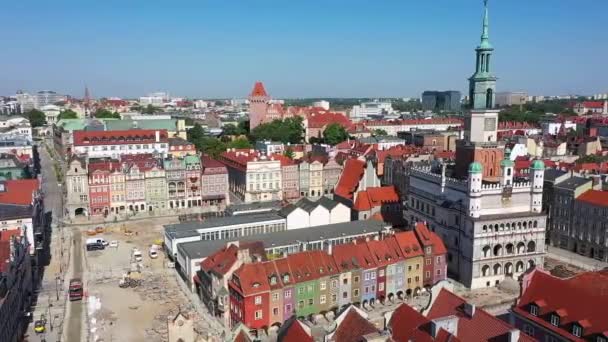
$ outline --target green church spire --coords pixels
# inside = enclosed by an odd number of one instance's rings
[[[483,25],[480,48],[481,47],[486,47],[491,48],[491,46],[489,42],[489,24],[488,5],[487,7],[488,0],[484,0],[484,7],[485,13],[484,11]]]
[[[493,50],[494,50],[489,40],[489,17],[488,0],[484,0],[484,12],[482,33],[481,37],[481,41],[479,45],[476,49],[476,69],[474,74],[469,80],[469,95],[472,109],[494,109],[495,92],[494,94],[496,79],[492,73],[491,65]]]

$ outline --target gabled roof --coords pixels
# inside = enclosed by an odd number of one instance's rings
[[[232,244],[219,250],[215,253],[207,257],[201,264],[201,269],[207,272],[212,272],[221,276],[225,275],[236,262],[238,258],[238,250],[249,250],[250,255],[253,257],[254,255],[261,258],[265,257],[264,247],[262,242],[254,241],[256,242],[241,242],[238,247],[236,244]]]
[[[472,316],[466,313],[464,309],[466,301],[446,289],[442,289],[433,303],[426,317],[431,320],[452,316],[458,317],[457,337],[462,341],[483,341],[496,340],[509,333],[515,327],[479,308],[475,308],[474,312]],[[525,334],[521,333],[519,340],[520,342],[536,340]]]
[[[437,334],[436,337],[432,337],[430,328],[431,322],[430,320],[408,305],[404,303],[397,308],[392,315],[388,324],[392,333],[392,339],[396,342],[408,342],[412,341],[421,342],[429,342],[436,341],[449,342],[447,341],[455,342],[462,341],[442,328]]]
[[[379,207],[386,203],[391,203],[399,201],[399,197],[394,186],[385,186],[383,187],[370,187],[363,191],[358,192],[356,200],[353,209],[360,211],[366,211],[372,208]]]
[[[576,338],[571,334],[571,329],[563,329],[573,322],[584,323],[583,332],[583,338],[588,337],[594,334],[602,334],[608,332],[608,322],[606,314],[606,307],[608,307],[608,295],[606,295],[606,284],[608,284],[608,271],[589,272],[581,273],[573,277],[565,279],[558,278],[542,271],[534,270],[528,284],[513,310],[540,325],[561,335],[574,340]],[[560,327],[556,327],[549,323],[548,315],[555,312],[561,313],[560,322]],[[539,309],[539,316],[534,316],[529,313],[529,303],[544,303]]]
[[[349,305],[336,319],[337,326],[331,337],[330,341],[342,342],[343,341],[351,341],[356,342],[363,341],[363,336],[370,334],[379,332],[375,325],[370,322],[367,317],[363,317],[364,313],[352,305]]]
[[[394,236],[400,248],[401,253],[403,254],[405,258],[409,258],[421,256],[423,255],[423,251],[417,238],[413,231],[408,231],[404,232],[395,233]]]
[[[347,199],[353,199],[353,195],[357,188],[360,180],[364,173],[365,166],[365,162],[357,159],[348,159],[345,163],[344,168],[335,189],[335,194]]]
[[[277,342],[313,342],[314,340],[311,335],[307,332],[300,321],[293,315],[291,318],[284,322],[277,332]]]
[[[421,222],[417,222],[414,231],[419,241],[423,247],[432,246],[434,254],[446,254],[447,250],[441,238],[437,234],[430,232],[426,224]]]

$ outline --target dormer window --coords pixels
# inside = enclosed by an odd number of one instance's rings
[[[283,277],[283,282],[288,283],[290,281],[290,277],[289,274],[284,274]]]
[[[581,326],[577,324],[573,324],[572,329],[572,333],[574,336],[581,337],[582,335],[582,328]]]
[[[556,314],[552,314],[550,318],[550,320],[551,324],[557,327],[560,325],[560,317]]]
[[[257,288],[260,287],[261,284],[257,282],[253,283],[252,286],[253,288]]]
[[[275,285],[277,282],[277,277],[273,275],[273,276],[270,277],[270,283],[271,285]]]
[[[537,305],[535,304],[530,304],[530,314],[534,316],[538,316],[539,309]]]

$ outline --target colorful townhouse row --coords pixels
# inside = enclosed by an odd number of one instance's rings
[[[281,154],[272,154],[268,155],[252,149],[236,149],[232,148],[221,154],[219,160],[225,164],[228,169],[230,189],[233,193],[246,203],[283,200],[293,202],[303,197],[315,199],[326,195],[331,196],[342,171],[342,167],[334,159],[320,156],[302,158],[298,160],[293,160]]]
[[[117,158],[101,158],[71,157],[66,172],[66,214],[72,217],[79,215],[103,215],[133,213],[163,209],[169,210],[200,207],[212,210],[223,210],[229,201],[228,190],[228,175],[225,166],[217,161],[205,156],[201,158],[196,155],[186,155],[182,157],[162,157],[151,154],[124,154]]]
[[[416,294],[426,286],[430,286],[446,278],[446,249],[441,239],[423,224],[418,224],[413,231],[393,233],[374,240],[355,241],[351,244],[330,246],[327,251],[305,251],[274,260],[262,262],[245,263],[235,270],[228,282],[230,323],[232,327],[241,323],[253,330],[281,324],[292,316],[304,317],[314,314],[342,308],[350,304],[372,305],[377,301],[393,300]]]

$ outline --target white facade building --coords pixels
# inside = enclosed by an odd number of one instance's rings
[[[514,163],[505,152],[503,143],[497,141],[497,113],[493,101],[496,79],[490,72],[489,64],[493,48],[489,42],[487,12],[487,6],[481,43],[477,48],[477,72],[469,79],[473,105],[465,120],[465,139],[458,141],[456,152],[456,163],[454,171],[445,164],[438,163],[432,167],[415,167],[410,171],[406,219],[412,223],[426,221],[431,230],[441,236],[448,250],[448,272],[466,286],[472,288],[496,286],[507,277],[515,279],[529,268],[536,266],[542,267],[544,262],[545,246],[546,215],[542,214],[542,202],[545,166],[541,160],[533,160],[526,178],[515,176]]]
[[[351,220],[351,209],[342,203],[334,201],[326,197],[322,197],[315,202],[305,198],[303,198],[294,204],[290,204],[282,209],[279,214],[285,217],[287,221],[287,230],[315,227],[316,226],[348,222]]]
[[[350,118],[354,121],[367,119],[371,116],[380,116],[384,114],[391,114],[393,111],[392,104],[389,102],[381,102],[376,100],[371,102],[364,102],[359,105],[353,106],[353,107],[350,113]]]

